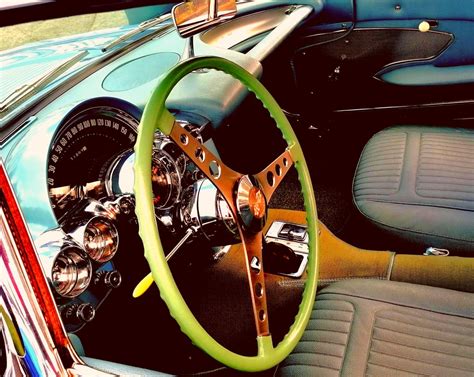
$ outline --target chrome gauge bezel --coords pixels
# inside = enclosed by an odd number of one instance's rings
[[[155,167],[161,173],[158,177],[153,174],[152,179],[152,188],[153,186],[153,182],[159,179],[165,179],[169,189],[166,198],[155,205],[155,208],[161,210],[167,210],[174,206],[178,203],[182,191],[181,182],[181,173],[175,161],[168,153],[163,150],[154,150],[152,157],[153,160],[152,165],[152,173]]]
[[[92,265],[88,257],[81,248],[73,245],[66,245],[56,256],[52,264],[50,277],[51,283],[57,294],[63,297],[70,298],[76,297],[83,293],[89,286],[93,273]],[[62,288],[58,283],[57,274],[61,274],[70,274],[64,279],[65,283],[65,288]],[[55,271],[56,267],[60,268],[59,265],[60,261],[63,265],[64,272]]]

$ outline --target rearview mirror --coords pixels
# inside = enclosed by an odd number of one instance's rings
[[[189,0],[175,6],[172,11],[173,19],[179,33],[183,37],[189,37],[202,31],[211,26],[233,17],[236,13],[236,4],[235,0]]]

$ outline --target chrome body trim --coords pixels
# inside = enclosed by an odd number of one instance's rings
[[[240,242],[240,239],[236,223],[231,210],[227,203],[214,184],[208,179],[202,179],[197,182],[186,190],[181,208],[181,214],[182,222],[188,226],[192,227],[201,232],[215,246],[222,246]]]
[[[1,287],[0,305],[5,308],[18,327],[18,332],[25,349],[25,356],[21,357],[15,351],[10,348],[5,351],[11,356],[11,363],[6,370],[13,372],[12,376],[17,376],[19,369],[24,376],[31,375],[32,371],[41,376],[66,376],[67,373],[62,363],[56,347],[50,334],[42,312],[39,306],[19,255],[17,245],[13,243],[13,235],[10,231],[4,211],[0,208],[0,243],[1,261],[0,265]],[[11,343],[7,342],[7,348]]]
[[[286,276],[294,278],[300,278],[303,274],[305,272],[308,261],[308,257],[309,249],[308,250],[309,235],[306,233],[303,240],[299,241],[291,240],[280,237],[279,233],[283,226],[287,224],[292,225],[296,225],[299,227],[306,227],[306,225],[300,224],[293,224],[285,222],[279,221],[274,221],[270,227],[265,235],[265,242],[276,242],[284,245],[292,249],[295,254],[302,256],[301,264],[296,272],[288,274],[284,273],[279,273],[279,275]]]

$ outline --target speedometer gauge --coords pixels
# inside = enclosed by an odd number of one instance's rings
[[[51,202],[56,215],[59,219],[67,210],[70,205],[86,195],[90,197],[99,198],[105,194],[104,185],[105,176],[110,165],[121,153],[132,148],[136,141],[138,121],[135,117],[126,112],[111,106],[96,106],[86,108],[78,112],[67,120],[60,128],[54,140],[50,151],[48,167],[48,186]]]

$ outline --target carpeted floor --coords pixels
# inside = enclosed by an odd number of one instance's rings
[[[313,176],[313,183],[315,194],[319,219],[333,232],[337,234],[343,229],[352,213],[352,203],[349,189],[340,183],[329,180],[323,180]],[[297,210],[304,210],[303,197],[301,193],[301,186],[297,177],[296,170],[293,168],[285,178],[275,193],[270,202],[270,207],[275,208]]]

